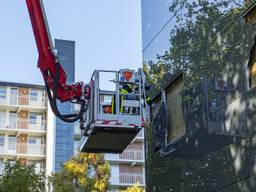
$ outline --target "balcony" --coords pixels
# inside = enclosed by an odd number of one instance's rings
[[[122,154],[119,155],[119,159],[122,160],[131,160],[140,161],[144,161],[144,157],[143,150],[138,150],[129,149],[125,150]]]
[[[132,162],[136,162],[140,163],[139,162],[143,163],[144,161],[144,155],[143,150],[127,149],[121,154],[105,154],[105,159],[109,161],[115,161]]]
[[[38,145],[25,143],[11,142],[7,142],[3,143],[0,143],[0,154],[4,156],[9,156],[28,157],[44,157],[46,153],[45,151],[46,147],[45,145]]]
[[[40,173],[45,173],[46,171],[45,167],[44,169],[43,167],[43,163],[36,163],[36,164],[32,162],[28,162],[27,164],[28,166],[33,165],[34,167],[34,169],[37,174]],[[5,166],[4,162],[2,160],[1,164],[2,163],[0,167],[0,175],[3,173]]]
[[[28,95],[21,95],[1,94],[0,97],[0,105],[2,109],[8,109],[12,110],[16,109],[16,110],[21,108],[30,109],[30,108],[37,109],[45,109],[47,103],[45,97],[43,96],[40,98],[33,98]]]
[[[27,132],[38,134],[46,133],[46,121],[32,121],[28,119],[24,118],[17,118],[13,119],[8,119],[10,120],[4,119],[0,119],[0,132],[6,132],[19,133],[29,133]]]
[[[119,172],[119,174],[112,175],[110,179],[110,181],[111,185],[128,186],[136,184],[138,184],[142,186],[145,186],[145,179],[143,173],[129,173]]]

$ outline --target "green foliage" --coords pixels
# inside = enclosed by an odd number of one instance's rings
[[[43,173],[36,173],[34,167],[35,166],[25,166],[23,165],[19,162],[17,162],[13,165],[6,161],[3,173],[1,176],[0,181],[0,192],[41,192],[45,190],[45,177]]]
[[[110,166],[108,162],[104,161],[103,155],[99,154],[80,153],[78,156],[73,158],[64,164],[63,169],[60,173],[53,174],[50,178],[50,182],[52,183],[53,187],[56,192],[70,192],[75,191],[78,189],[82,191],[89,192],[87,191],[96,192],[106,192],[109,184],[110,172]]]
[[[142,188],[137,184],[136,184],[132,186],[127,188],[126,190],[120,191],[123,192],[144,192],[144,189]]]
[[[73,182],[73,177],[70,175],[63,169],[61,172],[53,174],[54,175],[49,176],[48,180],[50,185],[51,183],[55,192],[71,192],[75,191],[76,187]]]
[[[232,6],[231,1],[224,1],[198,1],[198,4],[194,1],[183,1],[185,9],[182,15],[183,16],[177,15],[177,23],[170,33],[170,49],[162,56],[157,56],[158,58],[156,63],[151,62],[149,63],[151,75],[154,83],[160,79],[163,75],[161,72],[168,72],[172,74],[180,70],[186,71],[190,81],[199,79],[204,75],[208,75],[208,77],[215,77],[225,73],[231,76],[242,70],[241,67],[245,62],[246,58],[248,58],[248,52],[251,40],[248,35],[250,32],[245,22],[240,21],[242,12],[241,8],[235,7]],[[174,1],[173,5],[170,8],[173,12],[180,7],[179,1]]]

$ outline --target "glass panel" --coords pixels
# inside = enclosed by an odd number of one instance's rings
[[[0,111],[0,127],[2,128],[6,126],[6,121],[5,123],[6,120],[5,115],[6,115],[5,111]]]
[[[146,171],[147,191],[187,191],[191,192],[204,191],[211,191],[218,188],[224,191],[241,191],[253,189],[255,184],[247,176],[254,171],[256,154],[255,135],[253,131],[256,125],[251,129],[247,127],[255,116],[247,117],[248,98],[246,92],[249,80],[254,85],[256,66],[256,47],[255,36],[250,25],[245,20],[252,20],[252,14],[256,21],[256,7],[249,9],[250,14],[242,20],[241,16],[254,0],[244,1],[240,0],[234,1],[228,1],[218,0],[214,1],[164,0],[143,0],[142,4],[143,60],[151,86],[150,94],[154,94],[155,90],[168,86],[169,90],[166,91],[166,106],[162,105],[161,95],[155,97],[152,106],[153,110],[151,114],[153,132],[147,132],[147,138],[154,138],[152,141],[148,140],[147,160],[151,162]],[[170,84],[170,79],[176,79],[177,72],[182,70],[184,83]],[[155,157],[154,150],[160,146],[167,155]],[[240,140],[235,135],[245,135],[251,132],[246,140],[245,144],[239,144]],[[154,184],[155,178],[167,178],[164,182],[159,181]],[[204,85],[199,89],[198,83],[205,79]],[[167,146],[168,141],[179,147]],[[242,181],[236,182],[239,178],[247,178]],[[216,88],[216,82],[219,78],[221,80]],[[175,177],[175,182],[170,181],[171,177]],[[236,145],[226,145],[235,141]],[[230,134],[233,138],[228,142]],[[179,157],[185,157],[185,159],[176,159]],[[188,135],[183,137],[184,132]],[[247,63],[250,57],[251,62]]]
[[[10,101],[10,103],[14,105],[17,104],[18,98],[18,88],[11,88]]]
[[[105,91],[116,91],[116,82],[115,84],[116,78],[116,73],[110,72],[99,72],[99,87],[100,91],[104,90]]]
[[[38,91],[33,89],[30,89],[30,101],[38,101]]]
[[[37,122],[37,114],[33,113],[30,113],[29,118],[29,123],[32,124],[36,124]]]
[[[36,144],[36,139],[34,138],[30,138],[29,140],[29,144]]]
[[[5,135],[1,134],[0,137],[0,145],[1,147],[4,146],[5,140]]]
[[[7,95],[7,92],[6,87],[0,87],[0,100],[5,100]]]
[[[17,113],[15,112],[11,112],[9,113],[9,117],[10,125],[9,123],[10,128],[17,128]]]
[[[16,149],[16,136],[10,136],[9,134],[8,139],[8,150],[13,151],[17,150]]]
[[[37,145],[41,145],[42,141],[43,140],[39,137],[30,137],[28,141],[30,143],[28,144]]]

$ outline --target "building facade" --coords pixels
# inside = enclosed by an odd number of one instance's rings
[[[49,114],[48,110],[46,94],[44,86],[5,82],[0,82],[0,172],[2,172],[5,161],[13,162],[18,160],[25,164],[34,164],[37,171],[41,171],[45,172],[47,169],[51,172],[51,165],[45,162],[51,157],[49,148],[52,146],[48,144],[47,134],[47,130],[53,128],[51,123],[47,123]]]
[[[152,142],[152,135],[149,134],[154,131],[148,131],[151,127],[147,127],[147,156],[146,164],[147,190],[154,192],[177,191],[188,191],[192,192],[203,191],[209,191],[221,189],[224,191],[255,191],[255,177],[247,177],[248,173],[253,172],[255,164],[255,156],[253,152],[255,149],[255,143],[237,147],[239,146],[230,145],[208,155],[197,158],[191,158],[183,159],[173,155],[166,156],[171,153],[166,153],[161,155],[153,150],[156,142]],[[191,44],[196,45],[196,50],[211,50],[208,40],[204,41],[202,46],[193,41],[187,41],[187,35],[179,36],[181,41],[175,43],[174,35],[178,33],[176,30],[173,32],[176,22],[181,32],[184,26],[176,21],[176,16],[183,16],[183,23],[187,22],[185,13],[190,8],[189,5],[182,7],[182,1],[159,0],[157,1],[152,0],[142,1],[143,51],[143,55],[144,63],[149,64],[161,63],[172,64],[175,57],[179,58],[175,51],[175,45],[184,43],[184,52],[188,59],[195,48]],[[216,32],[211,34],[211,39],[233,37],[229,39],[235,39],[220,44],[220,49],[227,47],[232,47],[232,48],[226,51],[232,58],[239,54],[233,50],[234,44],[248,53],[239,53],[241,60],[237,59],[232,59],[231,69],[237,68],[239,72],[243,71],[244,65],[248,58],[247,54],[251,51],[245,45],[249,37],[245,29],[250,27],[246,27],[241,20],[240,12],[237,17],[229,16],[226,23],[220,21],[224,14],[219,18],[214,18],[217,25],[221,24],[219,29],[205,25],[210,29],[216,30]],[[197,12],[191,11],[193,17],[196,24],[196,29],[189,28],[189,32],[196,38],[202,40],[199,35],[194,35],[194,31],[204,31],[205,34],[210,34],[210,30],[205,32],[205,27],[199,24],[201,19],[204,23],[211,24],[208,19],[213,17],[213,13],[201,17],[197,23]],[[189,59],[189,63],[196,63],[196,70],[199,68],[197,64],[201,62],[204,63],[204,69],[207,65],[214,68],[211,75],[213,76],[215,68],[220,67],[219,62],[204,62],[207,58],[212,58],[207,55],[200,58],[200,62],[196,62],[197,58]],[[174,7],[171,6],[173,2],[181,2],[177,7],[176,15],[170,11]],[[189,3],[194,3],[201,6],[208,1],[185,1]],[[213,147],[220,143],[218,138],[214,138],[211,142]],[[194,145],[206,147],[197,139]],[[240,78],[237,82],[246,83],[242,79],[243,75],[236,75]],[[206,100],[214,106],[219,105],[219,102],[212,102]],[[221,66],[228,66],[229,62],[224,61]],[[197,102],[196,97],[192,97],[192,102]],[[165,56],[166,60],[162,61],[160,56]],[[241,123],[231,124],[232,128]],[[226,58],[221,56],[219,61],[222,61]],[[237,182],[237,178],[244,178],[244,179]],[[223,12],[220,7],[218,14]],[[212,4],[220,3],[222,1],[217,1]],[[190,106],[193,110],[197,111],[197,109]],[[220,71],[217,71],[219,76],[221,77]],[[193,124],[190,120],[185,122]],[[230,117],[235,116],[235,111]],[[201,123],[203,118],[198,118]],[[245,32],[237,32],[237,29]],[[232,77],[234,77],[234,71],[232,71]],[[210,43],[216,43],[213,41],[209,40]],[[180,59],[181,64],[185,61]],[[177,114],[177,107],[174,107]],[[193,116],[191,114],[183,116]],[[238,108],[242,105],[241,101]],[[241,117],[233,119],[238,120]],[[226,72],[230,75],[230,71]],[[219,97],[224,101],[223,97]],[[204,136],[205,139],[210,139]],[[227,106],[233,106],[228,104]]]
[[[63,164],[71,158],[73,157],[74,153],[74,138],[69,136],[74,134],[74,124],[72,123],[68,123],[63,121],[58,118],[56,118],[56,124],[55,143],[55,147],[54,151],[55,151],[54,157],[55,155],[55,160],[54,162],[55,166],[54,170],[57,172],[61,170]],[[75,42],[71,41],[55,39],[55,48],[61,64],[63,68],[67,75],[67,84],[71,84],[74,82],[75,78]],[[70,103],[62,103],[58,102],[57,105],[60,112],[64,114],[69,114],[73,112],[73,105]]]
[[[135,184],[139,184],[141,187],[145,188],[145,163],[144,136],[144,129],[142,129],[128,147],[126,148],[122,154],[104,154],[105,160],[109,161],[111,167],[110,190],[111,191],[118,191],[121,189],[126,189],[126,188]]]

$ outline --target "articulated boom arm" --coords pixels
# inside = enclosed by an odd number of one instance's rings
[[[83,93],[82,88],[83,90],[83,83],[81,82],[71,85],[66,85],[66,74],[60,64],[57,56],[55,52],[49,30],[47,21],[42,2],[42,0],[26,0],[35,38],[39,55],[38,63],[38,67],[41,71],[47,87],[51,89],[54,94],[56,94],[56,98],[62,102],[74,100],[80,101]]]

